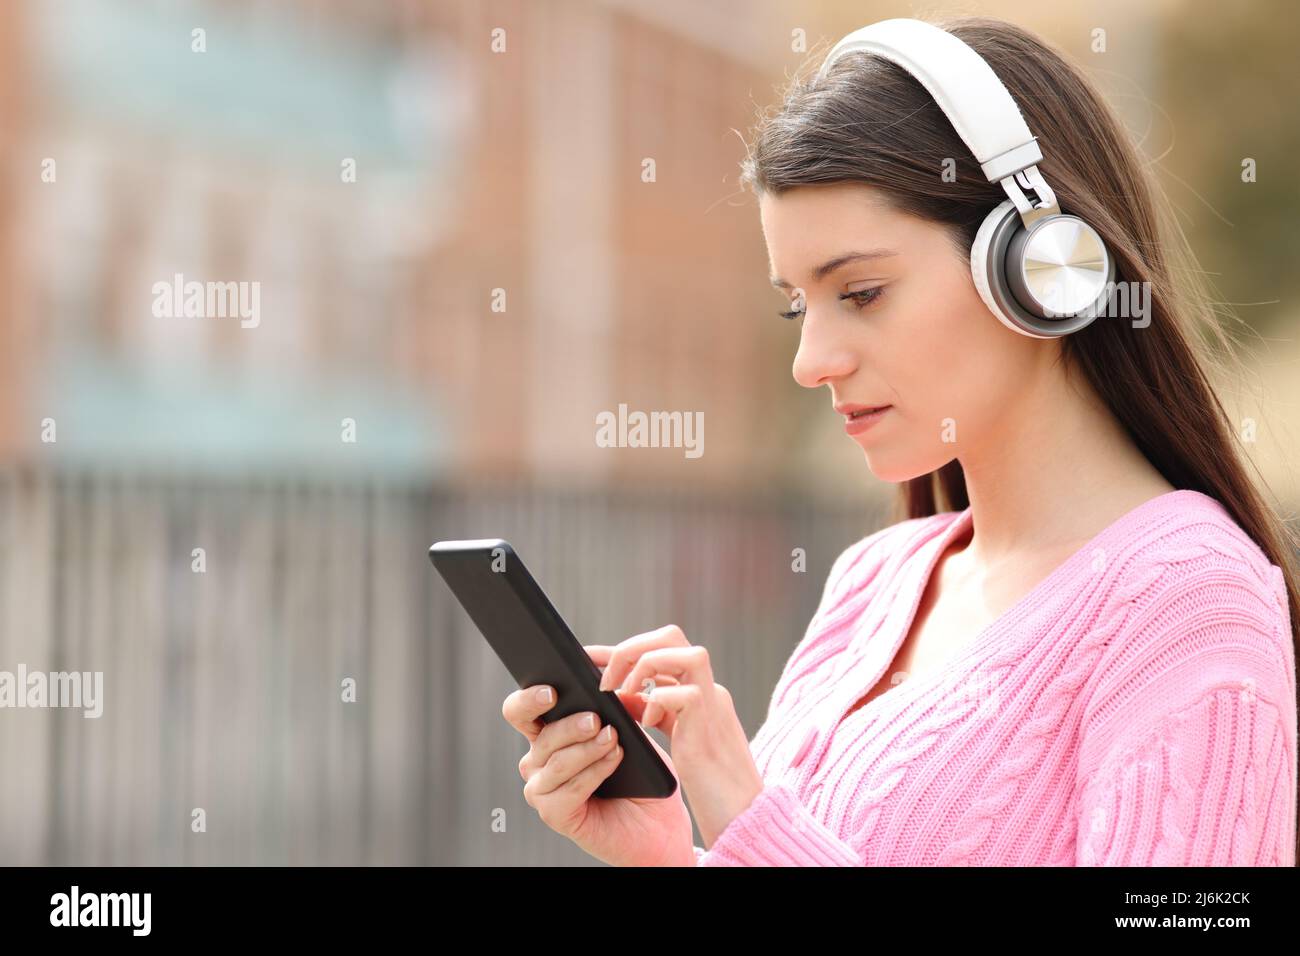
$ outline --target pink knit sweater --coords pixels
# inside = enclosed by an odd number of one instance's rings
[[[1284,578],[1216,500],[1193,490],[1177,490],[1146,501],[1103,530],[938,668],[904,681],[846,717],[846,712],[885,674],[909,627],[936,559],[971,520],[971,509],[904,521],[870,535],[843,551],[830,572],[819,608],[776,683],[765,721],[749,745],[767,786],[707,850],[695,847],[698,865],[1295,865],[1297,759],[1296,675]]]

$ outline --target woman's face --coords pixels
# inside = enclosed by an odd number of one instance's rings
[[[828,407],[863,450],[871,471],[884,481],[899,482],[929,473],[958,457],[977,456],[1003,439],[1004,411],[1015,408],[1027,385],[1059,351],[1058,342],[1032,339],[1007,329],[989,311],[974,288],[968,265],[943,227],[890,209],[878,190],[858,183],[796,187],[779,196],[762,195],[760,210],[774,284],[789,297],[792,311],[803,309],[793,376],[804,387],[829,386],[829,405],[890,406],[863,430]]]

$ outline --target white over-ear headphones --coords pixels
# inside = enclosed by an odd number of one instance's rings
[[[907,70],[928,90],[979,163],[990,182],[1000,182],[1009,198],[994,208],[982,223],[969,255],[975,287],[992,313],[1008,328],[1034,338],[1055,338],[1086,327],[1102,312],[1111,293],[1115,270],[1113,258],[1098,232],[1080,217],[1061,213],[1055,195],[1036,166],[1043,157],[1014,100],[985,60],[961,39],[925,21],[900,18],[881,21],[849,33],[832,48],[817,74],[823,77],[835,60],[846,52],[865,51],[885,58]],[[1035,193],[1036,202],[1031,203],[1024,190]]]

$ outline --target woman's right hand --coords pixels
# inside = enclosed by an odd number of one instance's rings
[[[502,716],[529,741],[530,747],[519,763],[526,803],[535,808],[543,822],[593,856],[614,866],[695,866],[691,821],[679,786],[669,798],[599,798],[591,795],[621,762],[623,751],[612,724],[607,726],[610,740],[599,740],[600,720],[596,713],[585,710],[547,724],[538,719],[556,704],[554,688],[538,685],[511,692],[503,703]],[[672,771],[671,759],[647,733],[648,739]],[[582,717],[591,716],[591,728],[583,726]],[[549,701],[539,696],[541,690],[550,690]]]

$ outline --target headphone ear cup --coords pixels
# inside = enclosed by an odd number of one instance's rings
[[[1019,216],[1012,200],[1005,200],[991,211],[980,226],[970,252],[970,266],[972,278],[976,289],[986,306],[1003,325],[1017,333],[1035,338],[1051,338],[1031,331],[1018,322],[1005,310],[990,286],[989,275],[991,268],[1005,269],[1005,262],[990,263],[990,246],[995,235],[1010,216]]]
[[[970,263],[973,282],[986,306],[1003,325],[1022,335],[1038,339],[1056,338],[1080,330],[1093,322],[1098,313],[1089,310],[1073,315],[1049,318],[1034,313],[1017,299],[1014,282],[1008,272],[1009,262],[1014,270],[1020,268],[1026,240],[1030,232],[1044,228],[1043,223],[1058,219],[1078,219],[1072,216],[1054,217],[1039,221],[1027,231],[1013,202],[1006,200],[989,213],[980,227],[971,248]],[[1113,262],[1108,262],[1108,276],[1113,276]]]

